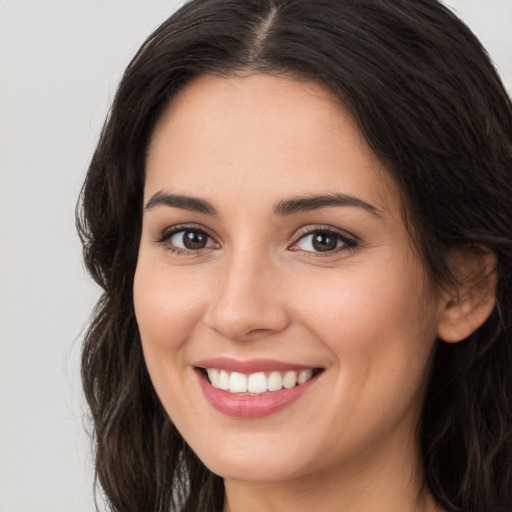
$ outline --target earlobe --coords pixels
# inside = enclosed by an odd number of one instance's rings
[[[496,279],[496,255],[488,250],[479,247],[457,252],[452,259],[452,267],[459,281],[456,286],[447,292],[444,306],[438,326],[437,334],[440,339],[446,342],[455,343],[463,340],[475,331],[487,320],[495,306]]]

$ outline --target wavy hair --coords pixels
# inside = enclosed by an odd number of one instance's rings
[[[318,81],[334,92],[354,116],[365,139],[398,184],[405,199],[407,217],[432,281],[443,287],[456,279],[447,266],[447,255],[454,249],[485,247],[497,256],[496,307],[484,325],[460,344],[438,343],[420,425],[420,444],[426,483],[439,505],[449,512],[511,512],[512,502],[512,103],[483,47],[469,29],[446,7],[434,0],[192,0],[163,23],[144,43],[125,71],[89,168],[77,211],[77,223],[88,271],[103,290],[84,341],[81,372],[94,429],[96,477],[113,512],[220,512],[223,505],[223,480],[209,471],[182,439],[160,404],[146,370],[134,312],[132,288],[141,229],[145,158],[149,139],[157,120],[174,95],[196,76],[207,73],[228,76],[246,72],[285,73]]]

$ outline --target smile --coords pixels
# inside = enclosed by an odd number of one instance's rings
[[[215,358],[196,363],[195,368],[200,387],[208,403],[215,409],[225,415],[233,417],[250,418],[258,418],[275,413],[289,406],[306,393],[324,372],[324,368],[317,368],[269,360],[236,361],[228,358]]]
[[[296,371],[292,370],[284,371],[273,371],[269,373],[259,372],[249,374],[245,374],[237,372],[230,372],[222,369],[212,368],[205,368],[210,383],[214,388],[226,391],[232,394],[245,394],[249,396],[278,391],[284,388],[289,389],[307,382],[313,377],[314,373],[320,370],[310,369]]]

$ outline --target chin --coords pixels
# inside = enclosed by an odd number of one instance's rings
[[[256,461],[243,457],[239,458],[235,457],[224,457],[224,460],[220,460],[204,461],[209,470],[227,480],[231,480],[249,482],[276,482],[290,480],[298,476],[296,466],[293,471],[289,464],[286,465],[276,456],[274,460]]]
[[[209,470],[225,479],[250,482],[274,482],[291,480],[303,476],[312,469],[312,464],[304,456],[304,451],[311,454],[311,450],[299,450],[298,447],[303,446],[303,442],[293,443],[293,446],[287,446],[284,438],[278,442],[274,439],[266,440],[260,435],[251,440],[238,439],[232,437],[225,442],[205,443],[198,446],[190,445],[197,455]],[[210,449],[212,445],[216,446],[215,450]]]

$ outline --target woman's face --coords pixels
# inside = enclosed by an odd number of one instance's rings
[[[430,358],[444,301],[434,294],[403,222],[398,190],[369,148],[351,117],[320,84],[264,75],[239,78],[199,77],[176,97],[159,122],[152,137],[147,159],[142,236],[134,286],[135,308],[148,370],[162,404],[189,445],[212,471],[229,479],[260,481],[279,481],[386,465],[403,454],[416,454],[415,432],[421,408]]]

